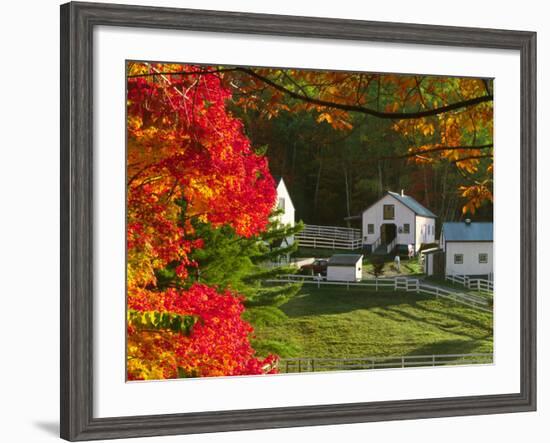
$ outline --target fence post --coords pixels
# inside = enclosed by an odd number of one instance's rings
[[[335,249],[335,239],[333,239],[332,242],[333,249]]]
[[[397,291],[398,287],[397,278],[394,278],[394,290]]]
[[[439,296],[439,287],[436,286],[436,298],[440,297]]]
[[[416,283],[416,293],[418,294],[420,292],[420,288],[419,281],[417,278]]]
[[[401,358],[402,366],[402,368],[405,368],[405,358],[403,355]]]
[[[435,355],[432,355],[432,366],[436,367],[435,366]]]
[[[312,372],[315,372],[315,368],[314,361],[316,360],[312,359],[311,360],[311,366]]]

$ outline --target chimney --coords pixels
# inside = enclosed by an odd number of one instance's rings
[[[402,196],[406,195],[404,193],[404,191],[405,190],[401,189],[401,196]]]
[[[467,218],[466,220],[465,218],[465,222],[468,226],[471,222],[471,219]]]

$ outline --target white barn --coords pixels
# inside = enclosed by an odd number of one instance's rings
[[[489,275],[493,273],[493,222],[472,222],[468,219],[463,222],[449,222],[443,223],[442,232],[440,238],[440,247],[445,253],[445,273],[448,275]]]
[[[362,263],[363,255],[357,254],[335,254],[328,260],[327,269],[327,280],[330,281],[347,281],[346,282],[361,281],[362,277]]]
[[[279,221],[283,224],[293,226],[295,225],[295,208],[287,188],[284,181],[282,177],[274,177],[276,182],[277,197],[276,208],[283,211],[279,216]],[[294,242],[294,238],[295,237],[291,236],[285,239],[288,246]]]
[[[401,194],[388,191],[383,197],[362,212],[362,224],[363,246],[369,252],[391,253],[396,246],[406,251],[409,244],[413,244],[416,253],[424,243],[435,243],[435,225],[436,215],[422,205],[413,198],[404,194],[402,190]]]

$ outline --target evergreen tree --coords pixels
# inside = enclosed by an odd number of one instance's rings
[[[246,309],[243,317],[255,327],[268,325],[283,321],[287,317],[279,307],[298,293],[301,287],[300,283],[275,282],[278,276],[296,273],[296,268],[288,265],[288,258],[298,247],[298,243],[289,244],[287,240],[304,228],[302,223],[297,223],[294,227],[282,224],[279,220],[280,211],[276,210],[271,216],[267,230],[255,237],[248,238],[237,235],[232,228],[227,225],[217,228],[197,220],[192,222],[196,237],[204,240],[204,246],[193,251],[189,258],[197,263],[196,271],[183,282],[177,277],[174,264],[156,272],[158,288],[176,287],[183,288],[198,282],[217,287],[221,290],[231,289],[243,295]],[[291,343],[269,340],[264,341],[253,339],[251,343],[259,355],[274,353],[283,357],[294,356],[299,350]]]

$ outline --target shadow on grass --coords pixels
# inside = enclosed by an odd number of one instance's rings
[[[357,310],[369,310],[375,308],[388,308],[392,306],[405,304],[410,305],[422,300],[430,300],[429,296],[400,293],[389,291],[369,292],[350,289],[349,291],[344,288],[336,288],[309,288],[305,289],[303,294],[295,297],[279,308],[288,316],[292,318],[317,315],[326,315],[348,313]]]
[[[432,312],[432,310],[426,309],[421,306],[415,306],[419,315],[403,310],[397,307],[388,307],[382,310],[374,310],[373,313],[381,317],[384,317],[394,321],[422,323],[438,329],[441,332],[453,334],[457,336],[463,336],[475,340],[479,339],[481,334],[476,334],[473,330],[471,334],[465,330],[455,330],[461,325],[471,325],[471,322],[460,320],[458,316],[452,314],[447,312],[442,312],[440,317],[423,316],[421,311]],[[484,325],[476,325],[474,326],[484,332],[483,336],[491,336],[492,330]]]
[[[481,329],[485,331],[491,336],[493,332],[492,322],[490,326],[484,322],[471,317],[466,315],[457,314],[456,312],[451,312],[445,311],[438,309],[429,308],[425,306],[419,306],[419,308],[425,311],[438,315],[444,315],[452,319],[454,319],[460,322],[465,323],[477,328]],[[481,314],[481,311],[477,311],[473,308],[465,308],[476,312]],[[488,312],[486,315],[490,315]]]
[[[479,349],[485,344],[491,344],[483,339],[479,340],[447,340],[431,344],[427,344],[416,348],[407,354],[412,356],[429,355],[438,355],[463,354],[480,353]],[[492,352],[492,344],[489,349],[483,353],[488,353]]]

